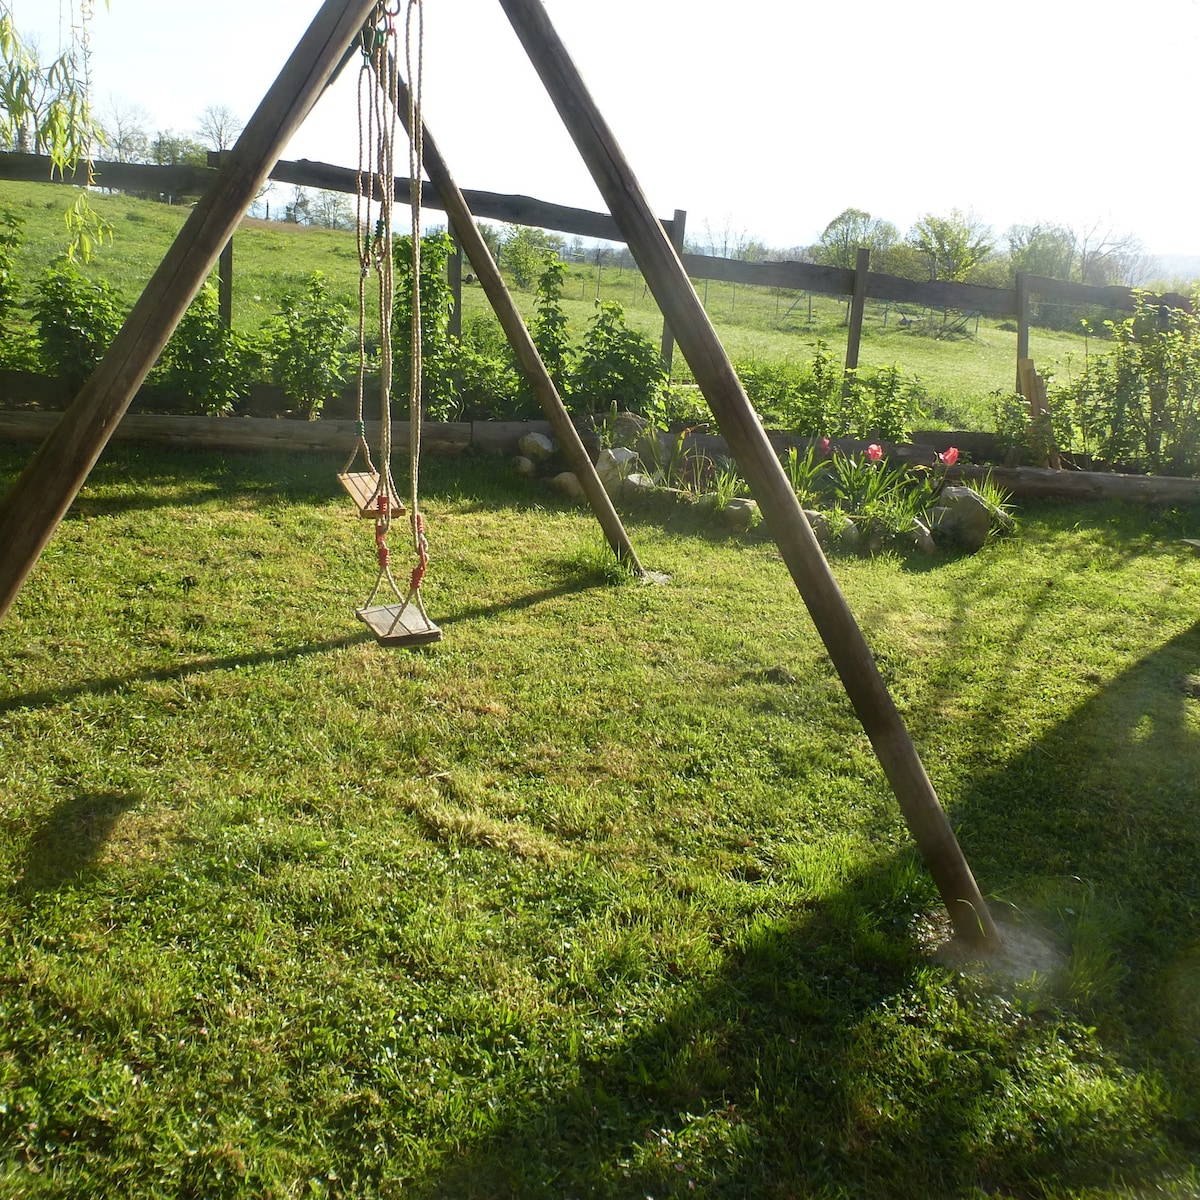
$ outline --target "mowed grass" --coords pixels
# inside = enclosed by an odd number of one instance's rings
[[[1018,982],[955,972],[932,956],[940,911],[874,757],[771,544],[761,533],[727,538],[694,508],[653,506],[625,514],[640,556],[671,579],[657,588],[617,582],[590,515],[511,477],[504,462],[429,460],[422,471],[434,555],[426,601],[446,640],[421,652],[380,649],[352,615],[374,578],[371,528],[350,515],[329,459],[108,451],[0,628],[0,1196],[1029,1197],[1195,1196],[1200,1145],[1200,885],[1197,881],[1200,705],[1186,679],[1200,670],[1199,558],[1176,540],[1200,526],[1200,511],[1037,507],[1022,514],[1022,536],[970,558],[835,560],[835,567],[986,892],[1018,944],[1032,930],[1055,948]],[[27,455],[0,449],[0,486]]]
[[[863,370],[895,365],[919,382],[927,400],[918,427],[994,429],[994,394],[1015,389],[1016,335],[1013,323],[989,318],[968,324],[968,336],[933,337],[922,310],[871,301],[866,307],[860,361]],[[236,329],[255,333],[271,320],[288,294],[302,290],[313,270],[326,274],[332,292],[356,303],[359,265],[354,233],[247,219],[235,238],[233,321]],[[699,280],[694,285],[732,360],[807,363],[823,343],[839,362],[844,360],[847,334],[845,301],[797,292]],[[113,238],[84,270],[114,286],[133,304],[190,211],[128,196],[94,194],[90,203],[113,226]],[[629,324],[659,344],[663,328],[662,316],[639,271],[595,263],[569,266],[561,303],[573,337],[580,339],[594,315],[597,299],[621,303]],[[66,246],[62,214],[74,200],[75,190],[61,185],[0,182],[0,211],[11,211],[25,222],[25,244],[17,260],[27,302],[43,270]],[[1083,337],[1034,328],[1029,350],[1043,372],[1065,377],[1080,370],[1086,353]],[[463,289],[463,320],[492,313],[478,283]],[[528,319],[535,307],[534,293],[512,287],[513,300]],[[693,380],[682,355],[675,353],[673,379],[683,385]],[[442,214],[433,212],[429,221],[444,224]]]

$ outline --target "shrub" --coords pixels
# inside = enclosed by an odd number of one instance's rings
[[[456,348],[455,360],[461,416],[481,420],[532,416],[538,412],[538,404],[531,391],[519,388],[514,357],[502,329],[494,319],[484,315],[476,315],[464,325],[462,336]]]
[[[220,318],[217,291],[209,282],[196,295],[169,341],[162,360],[162,378],[164,383],[185,398],[185,411],[212,415],[227,414],[248,394],[248,377],[253,356],[246,341],[224,325]]]
[[[459,415],[461,407],[455,381],[456,345],[448,330],[454,297],[446,278],[446,265],[453,246],[448,234],[443,232],[422,237],[419,291],[421,318],[422,403],[426,416],[434,420],[453,420]],[[393,248],[395,271],[395,299],[393,313],[393,373],[392,388],[394,396],[407,398],[410,392],[412,361],[413,261],[411,235],[394,239]]]
[[[32,349],[27,338],[16,335],[10,324],[20,292],[20,283],[15,271],[15,259],[21,243],[21,230],[23,223],[19,217],[7,211],[0,215],[0,367],[28,367]]]
[[[120,294],[103,281],[86,280],[70,263],[61,262],[48,269],[39,283],[33,307],[35,325],[38,331],[39,352],[44,368],[63,379],[73,390],[81,387],[105,353],[122,326],[124,315]]]
[[[594,413],[615,407],[640,414],[653,412],[661,403],[666,384],[666,371],[658,348],[647,338],[627,326],[622,305],[611,302],[597,302],[597,310],[585,334],[571,382],[571,392],[577,406]]]
[[[324,275],[318,271],[311,275],[304,290],[286,295],[273,322],[270,348],[274,378],[310,419],[317,417],[326,402],[346,383],[351,358],[345,349],[352,336],[349,305],[329,296]]]

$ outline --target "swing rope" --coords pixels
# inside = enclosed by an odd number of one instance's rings
[[[374,266],[379,278],[381,416],[380,460],[382,468],[375,494],[375,539],[379,570],[374,587],[358,613],[368,611],[385,582],[401,604],[387,610],[392,619],[382,636],[389,638],[410,605],[419,612],[427,632],[441,636],[426,614],[420,591],[429,561],[424,519],[419,506],[419,465],[421,442],[423,368],[420,301],[421,177],[423,166],[421,100],[424,31],[421,0],[396,0],[395,8],[381,2],[364,33],[364,64],[360,73],[359,96],[360,157],[358,218],[360,269],[359,318],[359,425],[363,447],[366,443],[362,412],[363,380],[365,373],[366,278]],[[407,592],[403,594],[393,575],[387,538],[397,498],[392,472],[391,393],[394,363],[392,328],[395,303],[395,282],[392,225],[395,143],[399,112],[393,99],[399,92],[394,76],[396,57],[388,48],[396,40],[395,21],[403,2],[407,3],[405,26],[405,68],[416,83],[409,90],[409,171],[412,220],[410,420],[410,523],[417,562],[412,571]],[[379,181],[379,213],[372,235],[370,219],[375,182]],[[374,155],[369,172],[360,169],[364,153]],[[375,85],[367,89],[363,79],[373,73]],[[365,198],[361,187],[365,175],[368,182]],[[413,71],[414,40],[416,45],[416,75]]]

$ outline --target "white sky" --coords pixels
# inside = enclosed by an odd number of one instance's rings
[[[828,221],[850,205],[891,221],[904,232],[925,212],[971,211],[1001,233],[1011,224],[1051,221],[1134,233],[1149,253],[1200,255],[1198,108],[1200,64],[1200,0],[1003,0],[859,0],[854,4],[761,0],[546,0],[546,8],[660,217],[685,208],[692,239],[723,228],[780,247],[812,243]],[[604,207],[496,0],[426,0],[425,119],[460,187],[529,194],[543,200],[599,210]],[[152,127],[193,133],[205,106],[222,103],[247,120],[319,7],[319,0],[111,0],[109,12],[101,2],[92,26],[94,95],[101,112],[111,96],[147,109]],[[285,154],[355,166],[357,141],[354,89],[349,78],[324,98]],[[44,57],[55,49],[69,0],[9,0],[20,30],[37,34]]]

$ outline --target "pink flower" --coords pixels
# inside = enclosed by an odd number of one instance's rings
[[[828,455],[830,451],[831,443],[830,439],[827,437],[822,437],[819,444],[821,453],[823,455]]]
[[[955,446],[950,446],[946,451],[939,454],[938,456],[941,462],[947,466],[953,466],[958,461],[959,455],[959,451]]]
[[[870,443],[866,449],[866,454],[869,459],[874,462],[878,462],[883,456],[883,449],[878,443]]]

